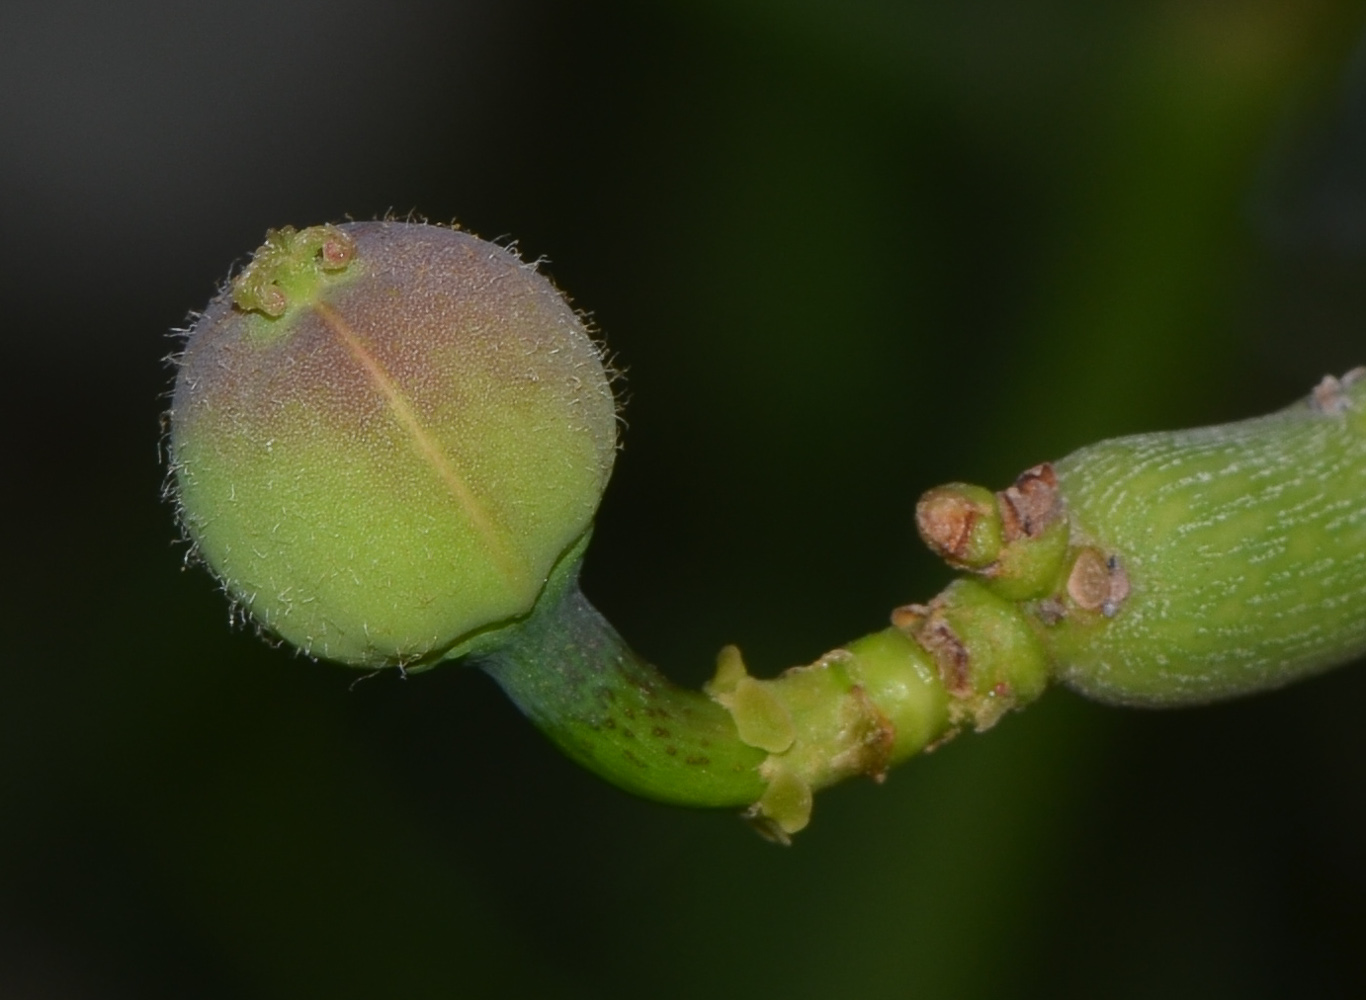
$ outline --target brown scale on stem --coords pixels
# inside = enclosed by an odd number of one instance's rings
[[[930,656],[940,681],[952,700],[951,717],[957,722],[974,713],[968,707],[977,693],[973,659],[968,646],[945,617],[942,595],[928,605],[912,604],[894,609],[891,618],[892,624],[917,642]],[[945,738],[951,738],[956,729]]]
[[[1114,555],[1107,556],[1096,548],[1086,547],[1078,552],[1067,581],[1067,594],[1078,607],[1090,611],[1099,611],[1106,617],[1113,617],[1129,594],[1130,588],[1128,577],[1118,557]]]
[[[1345,391],[1366,376],[1366,367],[1356,367],[1339,378],[1331,375],[1326,375],[1313,389],[1310,398],[1310,405],[1319,412],[1330,414],[1341,414],[1351,407],[1351,403]]]
[[[1062,515],[1062,508],[1056,475],[1051,463],[1043,463],[1023,472],[1012,486],[997,494],[1002,518],[1005,541],[1009,543],[1022,539],[1038,537]]]
[[[971,658],[967,647],[949,623],[944,620],[939,609],[931,608],[929,615],[920,623],[913,636],[932,655],[940,677],[947,691],[956,698],[969,698],[974,692]]]
[[[896,738],[896,729],[891,721],[874,703],[863,686],[855,685],[849,689],[844,710],[847,722],[847,730],[854,736],[852,745],[832,758],[831,765],[835,772],[867,775],[878,783],[882,783],[890,766]]]

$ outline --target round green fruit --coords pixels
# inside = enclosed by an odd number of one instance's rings
[[[478,649],[528,614],[555,568],[572,560],[585,541],[616,452],[616,408],[600,352],[579,318],[546,278],[507,250],[452,229],[396,221],[272,231],[249,265],[194,323],[181,356],[170,416],[174,492],[187,535],[233,598],[261,627],[312,655],[359,666],[422,666]]]

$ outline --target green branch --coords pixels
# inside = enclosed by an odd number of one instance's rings
[[[736,648],[724,648],[703,692],[682,690],[637,656],[578,590],[578,569],[616,446],[609,378],[581,323],[545,279],[505,251],[455,231],[395,222],[273,232],[253,262],[191,330],[173,398],[171,439],[176,501],[186,533],[229,593],[261,627],[311,653],[360,667],[417,670],[457,659],[478,663],[563,752],[624,790],[681,805],[742,808],[763,833],[783,842],[809,822],[813,791],[858,774],[880,780],[891,766],[967,731],[984,731],[1058,681],[1102,702],[1157,706],[1191,705],[1282,686],[1366,652],[1366,381],[1361,370],[1323,381],[1307,400],[1274,415],[1219,427],[1116,439],[1027,471],[1002,492],[956,483],[929,491],[915,511],[928,546],[965,574],[931,601],[895,608],[889,626],[770,679],[752,678]]]

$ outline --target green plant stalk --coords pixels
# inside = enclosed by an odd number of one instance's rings
[[[545,278],[502,248],[442,227],[380,221],[273,231],[245,269],[196,321],[186,340],[169,417],[174,499],[193,548],[257,625],[310,653],[359,667],[419,670],[453,659],[479,663],[568,755],[628,791],[670,803],[743,808],[764,834],[783,841],[808,824],[815,790],[860,773],[881,780],[891,766],[967,730],[984,731],[1058,681],[1102,702],[1150,706],[1185,706],[1275,688],[1361,655],[1366,643],[1366,368],[1323,381],[1305,401],[1269,416],[1213,428],[1119,438],[1028,470],[1001,492],[955,483],[925,493],[915,511],[926,544],[964,574],[928,603],[898,606],[886,627],[768,680],[752,677],[734,646],[721,650],[714,677],[701,692],[681,690],[637,656],[578,591],[578,571],[615,452],[616,420],[608,370],[581,320]]]
[[[624,790],[662,802],[699,807],[744,807],[761,832],[782,841],[808,823],[812,791],[859,773],[880,779],[889,767],[948,735],[958,722],[928,653],[898,628],[885,629],[769,681],[750,678],[735,647],[721,651],[716,676],[703,693],[680,688],[639,657],[581,594],[576,562],[554,577],[540,603],[509,643],[475,660],[565,754]]]
[[[629,792],[673,804],[706,807],[743,807],[761,833],[782,842],[809,823],[814,791],[859,774],[882,780],[891,766],[951,738],[962,728],[988,729],[1006,712],[1042,694],[1048,678],[1043,650],[1019,609],[977,581],[958,580],[928,606],[897,610],[894,626],[861,638],[770,680],[751,677],[736,647],[721,650],[715,676],[701,693],[680,688],[638,657],[579,591],[577,560],[556,572],[533,613],[499,646],[474,658],[533,722],[572,759]]]
[[[509,644],[482,664],[525,712],[571,757],[628,791],[663,801],[696,806],[741,806],[763,834],[784,842],[809,822],[813,791],[859,773],[881,780],[888,767],[968,730],[984,731],[1058,681],[1102,702],[1148,706],[1194,705],[1281,686],[1366,653],[1366,382],[1360,371],[1321,383],[1309,399],[1269,416],[1213,428],[1127,437],[1084,448],[1053,465],[1036,466],[999,494],[956,483],[927,492],[918,509],[919,528],[930,546],[969,576],[954,581],[932,602],[895,609],[891,625],[770,680],[750,677],[736,648],[724,648],[705,694],[679,689],[638,658],[578,591],[575,563]]]
[[[724,708],[701,693],[680,688],[638,657],[584,597],[578,586],[578,560],[553,576],[539,602],[512,642],[474,660],[501,686],[519,708],[568,756],[626,791],[665,802],[710,807],[745,806],[761,797],[765,785],[757,770],[765,755],[738,739],[734,722]]]

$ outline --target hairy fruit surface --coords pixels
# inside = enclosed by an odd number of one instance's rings
[[[311,655],[360,666],[421,666],[468,651],[529,613],[555,567],[584,542],[616,453],[615,406],[602,358],[580,319],[546,278],[508,251],[453,229],[397,221],[272,231],[250,264],[191,328],[179,366],[172,405],[170,442],[176,501],[194,547],[252,620]]]

